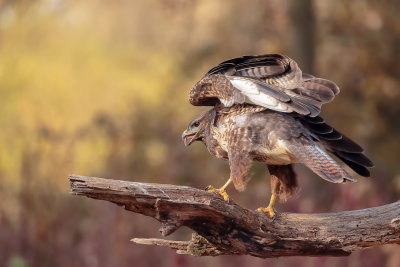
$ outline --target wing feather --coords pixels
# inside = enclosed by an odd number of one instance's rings
[[[343,157],[337,153],[334,153],[335,155],[347,165],[354,171],[360,175],[364,177],[369,177],[370,175],[370,173],[368,169],[364,166],[354,162],[355,161],[349,160]]]
[[[319,138],[322,140],[331,141],[336,140],[340,140],[342,138],[342,134],[334,129],[333,130],[331,133],[328,133],[319,135]]]
[[[304,164],[314,172],[322,178],[328,181],[335,183],[341,183],[347,180],[355,182],[357,180],[345,171],[324,149],[320,147],[316,144],[311,144],[311,143],[303,145],[297,144],[292,144],[288,143],[287,145],[289,150],[300,162]]]
[[[349,160],[360,165],[367,167],[373,167],[374,165],[371,160],[361,153],[351,153],[339,151],[337,151],[334,153],[342,159],[344,159]]]
[[[296,62],[284,55],[274,54],[254,56],[245,56],[228,60],[221,63],[210,70],[206,74],[191,90],[190,95],[190,102],[194,105],[214,105],[221,104],[226,107],[233,106],[231,105],[245,103],[257,105],[281,112],[294,112],[303,115],[307,115],[312,117],[317,116],[320,112],[322,104],[332,101],[336,94],[340,91],[336,84],[328,80],[317,78],[309,74],[302,73]]]
[[[287,102],[290,101],[290,97],[283,91],[275,86],[267,84],[255,79],[243,77],[229,76],[226,78],[231,82],[234,87],[243,93],[246,93],[248,89],[245,87],[252,87],[252,93],[255,93],[254,89],[257,89],[257,93],[262,93],[270,95],[278,100],[283,102]]]
[[[328,151],[332,153],[336,156],[357,173],[362,176],[366,177],[370,177],[370,173],[366,167],[373,167],[372,161],[363,154],[363,149],[359,145],[324,122],[323,118],[317,117],[312,118],[310,117],[299,117],[298,118],[301,122],[311,133],[316,135],[316,137],[326,149]]]

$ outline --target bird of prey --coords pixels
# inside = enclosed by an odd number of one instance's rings
[[[339,92],[338,86],[331,81],[303,73],[294,60],[285,55],[275,54],[254,56],[245,56],[225,61],[208,71],[202,79],[194,85],[189,94],[189,102],[196,106],[214,106],[209,110],[201,113],[192,120],[181,136],[186,147],[195,141],[202,141],[212,155],[229,161],[230,169],[230,178],[219,190],[209,185],[208,189],[223,196],[225,200],[229,200],[225,190],[232,181],[238,191],[244,190],[248,181],[248,174],[252,161],[258,161],[267,164],[270,173],[272,194],[269,204],[266,208],[259,208],[258,211],[268,213],[271,218],[275,218],[274,204],[277,197],[284,201],[295,192],[297,187],[296,175],[292,167],[293,163],[302,163],[323,179],[334,183],[355,182],[356,178],[351,175],[338,163],[338,158],[359,175],[366,177],[371,176],[368,167],[373,167],[373,163],[363,154],[363,149],[353,141],[330,126],[319,115],[322,104],[330,102]]]

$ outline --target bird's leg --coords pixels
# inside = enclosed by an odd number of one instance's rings
[[[271,218],[275,219],[276,215],[276,211],[274,209],[274,205],[276,201],[277,196],[279,196],[280,200],[285,200],[289,197],[296,192],[297,187],[297,183],[296,176],[293,170],[292,165],[267,165],[270,173],[271,179],[270,178],[272,195],[269,204],[266,208],[260,208],[256,210],[260,212],[264,212],[268,213]]]
[[[276,215],[276,211],[274,209],[274,203],[275,205],[277,195],[274,193],[272,193],[269,204],[266,208],[258,208],[257,211],[259,212],[263,212],[268,213],[271,218],[274,219],[275,219]]]
[[[213,186],[209,185],[206,189],[207,191],[215,193],[221,195],[224,199],[226,201],[229,203],[230,199],[228,195],[225,190],[232,181],[232,180],[230,177],[227,182],[220,188],[219,189],[215,189]]]

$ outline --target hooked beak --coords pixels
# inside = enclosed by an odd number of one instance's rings
[[[197,131],[192,133],[187,132],[187,130],[185,130],[182,134],[182,141],[183,141],[185,146],[189,146],[193,141],[198,132]]]

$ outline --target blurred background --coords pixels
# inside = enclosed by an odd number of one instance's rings
[[[400,67],[400,1],[259,0],[249,1],[232,0],[96,1],[72,0],[2,0],[0,7],[0,266],[244,266],[283,266],[295,264],[299,266],[400,266],[399,246],[390,245],[354,252],[350,257],[257,259],[249,256],[194,257],[179,255],[167,248],[137,245],[128,241],[134,237],[161,237],[158,231],[159,223],[153,219],[128,212],[112,204],[70,195],[67,177],[69,173],[146,182],[169,183],[204,188],[208,185],[221,186],[229,175],[228,163],[210,156],[203,144],[195,143],[189,149],[183,146],[180,137],[191,118],[204,109],[188,104],[188,91],[209,68],[226,59],[249,54],[284,53],[295,59],[303,70],[334,81],[340,86],[341,92],[332,103],[324,106],[322,115],[329,123],[361,144],[375,164],[371,179],[360,178],[358,183],[336,185],[323,181],[301,166],[297,167],[301,189],[297,197],[277,206],[278,211],[297,212],[328,212],[371,207],[397,201],[400,196]],[[253,209],[266,204],[269,198],[269,179],[265,166],[256,163],[252,170],[252,180],[244,193],[238,193],[232,187],[228,191],[232,198],[242,205]],[[189,240],[192,231],[182,229],[168,238],[179,240]]]

